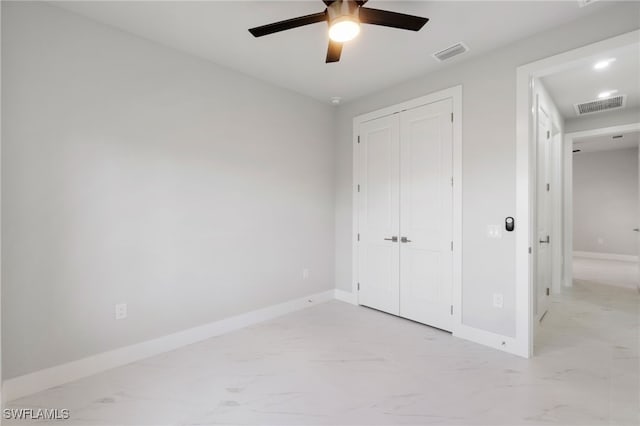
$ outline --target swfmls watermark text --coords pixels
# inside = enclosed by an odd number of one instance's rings
[[[5,408],[2,412],[2,418],[6,420],[66,420],[70,418],[70,409],[62,409],[54,408],[56,409],[42,408]]]

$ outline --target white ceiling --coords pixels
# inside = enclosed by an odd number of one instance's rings
[[[597,136],[580,139],[574,142],[574,150],[579,149],[583,152],[590,152],[605,151],[638,147],[640,142],[640,132],[636,131],[635,132],[617,133],[614,135],[622,135],[622,138],[613,139],[613,135]]]
[[[640,107],[640,42],[639,44],[621,49],[605,52],[597,56],[581,61],[574,66],[566,70],[543,78],[542,83],[547,89],[565,119],[577,118],[573,104],[597,99],[599,93],[609,90],[619,90],[615,95],[627,95],[626,108],[635,108]],[[602,59],[616,58],[606,69],[594,70],[594,64]]]
[[[577,1],[469,1],[370,1],[367,6],[428,17],[431,21],[418,33],[364,24],[359,37],[344,47],[341,62],[333,64],[324,64],[328,38],[326,24],[320,23],[256,39],[248,33],[247,28],[324,10],[321,0],[293,1],[89,1],[55,2],[58,6],[143,37],[217,63],[263,80],[328,102],[331,97],[338,96],[347,101],[408,79],[485,52],[589,14],[595,13],[611,6],[602,1],[580,9]],[[442,65],[435,61],[430,55],[459,41],[467,44],[471,51]]]

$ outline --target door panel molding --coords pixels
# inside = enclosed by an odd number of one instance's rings
[[[452,112],[452,99],[446,99],[404,111],[399,114],[400,118],[400,234],[412,240],[400,245],[400,316],[433,326],[451,332],[453,322],[451,309],[453,296],[452,255],[450,244],[452,240],[452,219],[453,188],[451,184],[453,159],[452,138],[453,131],[450,116]]]
[[[360,129],[359,151],[361,168],[360,179],[357,185],[358,203],[355,207],[359,216],[358,240],[359,254],[358,262],[355,266],[363,275],[360,279],[359,304],[397,315],[399,314],[399,225],[399,201],[400,183],[398,179],[399,172],[399,119],[397,114],[362,123]]]

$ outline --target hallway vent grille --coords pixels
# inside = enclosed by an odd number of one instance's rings
[[[578,116],[595,113],[607,111],[614,109],[623,108],[626,103],[626,95],[620,95],[604,99],[600,99],[577,104],[574,104],[575,111]]]

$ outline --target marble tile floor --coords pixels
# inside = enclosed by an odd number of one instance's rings
[[[640,275],[638,262],[600,259],[593,259],[578,257],[574,257],[572,265],[574,279],[608,285],[612,285],[636,289],[640,287]]]
[[[87,378],[11,402],[8,407],[69,408],[71,420],[33,424],[80,425],[532,425],[640,425],[639,296],[635,290],[578,281],[571,290],[555,298],[537,333],[536,357],[528,360],[456,338],[447,333],[373,310],[334,301]],[[26,421],[9,421],[6,425],[27,425]]]

